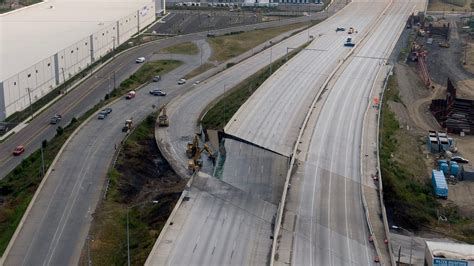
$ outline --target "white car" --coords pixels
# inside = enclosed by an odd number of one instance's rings
[[[145,62],[145,57],[140,57],[136,59],[136,63],[141,63]]]
[[[186,79],[183,78],[181,79],[177,82],[178,85],[182,85],[186,83]]]

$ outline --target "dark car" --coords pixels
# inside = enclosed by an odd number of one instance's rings
[[[154,89],[154,90],[149,91],[150,94],[156,96],[166,96],[166,92],[163,91],[158,89]]]
[[[465,163],[465,164],[469,163],[469,160],[466,159],[462,157],[458,156],[455,156],[451,158],[451,162],[452,161],[459,163]]]
[[[16,147],[13,151],[13,155],[16,156],[21,155],[25,150],[23,145],[20,145]]]
[[[339,28],[336,28],[336,32],[343,31],[345,31],[345,28],[341,27],[337,27]]]
[[[106,108],[102,110],[103,113],[104,111],[107,115],[111,113],[112,112],[112,108]]]
[[[61,120],[62,116],[58,114],[54,115],[50,120],[50,124],[54,124],[52,125],[59,123]]]

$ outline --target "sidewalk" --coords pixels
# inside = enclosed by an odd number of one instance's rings
[[[380,263],[383,265],[391,265],[391,258],[393,258],[388,244],[384,243],[389,231],[384,222],[386,218],[385,213],[385,209],[381,200],[381,192],[382,182],[380,178],[378,155],[378,123],[380,100],[383,90],[386,85],[385,81],[391,68],[390,64],[381,67],[378,78],[375,82],[372,92],[368,99],[370,105],[365,115],[364,122],[364,127],[363,140],[361,150],[361,163],[363,183],[363,193],[366,203],[368,215],[370,222],[369,226],[373,234],[372,238],[379,254]]]

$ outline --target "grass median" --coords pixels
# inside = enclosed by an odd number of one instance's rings
[[[38,150],[23,160],[16,168],[0,181],[0,255],[4,252],[25,211],[38,187],[43,177],[41,173],[41,152]],[[122,97],[123,93],[137,88],[142,84],[148,81],[155,75],[163,75],[182,64],[178,61],[166,60],[146,63],[133,75],[125,81],[104,100],[85,113],[79,120],[75,118],[64,128],[58,126],[57,135],[49,141],[43,141],[45,170],[49,167],[64,143],[74,130],[91,115],[102,107],[118,97]]]
[[[186,181],[177,176],[159,152],[154,136],[156,115],[151,115],[141,122],[124,143],[118,156],[117,163],[109,172],[110,183],[107,198],[100,203],[95,213],[90,233],[90,253],[93,265],[125,265],[127,261],[127,211],[129,211],[130,251],[132,265],[143,265],[156,240],[183,190]],[[87,261],[87,252],[85,248],[82,258],[83,263]]]
[[[219,101],[215,102],[209,110],[205,114],[201,121],[203,128],[208,129],[222,129],[237,111],[263,83],[271,75],[269,67],[266,67],[238,84],[232,88],[227,88],[228,90]],[[274,62],[271,67],[274,72],[286,62],[286,58],[282,58]],[[289,59],[295,56],[299,52],[310,43],[307,43],[287,54]]]
[[[176,45],[165,48],[161,50],[160,49],[160,53],[182,54],[189,55],[195,55],[199,53],[199,50],[196,44],[191,42],[184,42],[186,43],[181,43]]]
[[[216,37],[208,38],[208,40],[213,52],[209,60],[212,61],[224,62],[245,52],[277,36],[285,32],[297,29],[311,26],[316,24],[318,22],[304,22],[302,23],[297,23],[284,26],[250,31],[246,32],[232,32],[226,35]]]

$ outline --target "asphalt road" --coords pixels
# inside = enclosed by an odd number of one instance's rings
[[[315,127],[305,129],[311,133],[311,141],[306,148],[307,156],[304,160],[302,178],[299,189],[293,191],[299,194],[299,207],[296,211],[297,215],[296,228],[294,232],[292,263],[296,265],[372,265],[375,254],[372,245],[368,241],[368,230],[361,199],[360,147],[362,136],[362,123],[366,108],[371,101],[368,97],[380,67],[386,62],[398,38],[398,32],[403,30],[406,19],[413,9],[416,1],[397,1],[392,4],[360,49],[345,64],[341,73],[336,78],[333,86],[329,88],[327,98],[320,112]]]
[[[351,50],[343,45],[347,38],[352,38],[354,43],[359,42],[364,34],[374,22],[385,6],[384,2],[353,2],[335,16],[323,22],[314,30],[308,31],[309,35],[315,36],[315,40],[303,51],[294,57],[290,62],[279,68],[271,78],[267,79],[245,104],[238,110],[224,129],[226,133],[240,138],[287,156],[291,154],[304,120],[314,99],[331,73],[336,67]],[[344,27],[347,31],[351,26],[359,33],[349,34],[345,32],[336,32],[336,27]]]
[[[206,38],[207,31],[193,34],[185,35],[164,39],[157,42],[146,44],[126,52],[117,57],[111,62],[92,75],[95,77],[88,79],[48,108],[36,117],[22,130],[7,138],[4,142],[0,143],[0,179],[2,179],[19,164],[22,160],[41,147],[42,140],[51,140],[56,133],[56,126],[49,125],[50,119],[57,113],[61,114],[63,119],[57,126],[64,126],[68,124],[73,117],[79,117],[99,102],[110,91],[113,86],[113,73],[116,72],[116,86],[126,79],[138,69],[139,65],[134,63],[135,59],[142,56],[149,58],[154,52],[166,47],[185,42],[193,41]],[[214,31],[218,35],[234,31],[246,31],[289,24],[299,20],[296,18],[292,19],[222,29]],[[13,149],[19,145],[25,145],[25,151],[22,155],[16,157],[12,155]],[[327,16],[326,12],[307,18],[305,20],[313,19],[321,19]]]
[[[132,118],[136,124],[153,111],[153,105],[160,106],[160,101],[163,102],[167,99],[149,95],[148,90],[158,87],[168,92],[170,97],[174,97],[187,87],[176,85],[176,81],[187,73],[199,66],[201,57],[197,55],[193,56],[177,55],[154,55],[155,59],[171,59],[183,61],[185,64],[164,75],[158,84],[152,83],[138,91],[135,98],[131,100],[121,99],[110,106],[114,111],[104,120],[98,120],[94,117],[86,122],[82,128],[76,133],[65,147],[34,203],[5,261],[5,265],[74,265],[78,263],[81,251],[87,236],[93,212],[101,196],[104,183],[115,149],[115,145],[119,145],[124,136],[121,130],[126,119]],[[211,53],[209,45],[201,40],[196,44],[203,49],[203,60],[207,61]]]

